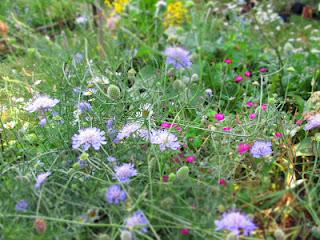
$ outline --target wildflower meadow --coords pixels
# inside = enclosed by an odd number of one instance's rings
[[[262,0],[5,0],[0,0],[0,240],[69,240],[157,240],[320,239],[320,1]]]

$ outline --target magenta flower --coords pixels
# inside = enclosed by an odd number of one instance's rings
[[[219,121],[223,121],[225,119],[225,115],[221,113],[217,113],[216,115],[215,113],[215,119]]]
[[[251,145],[246,143],[240,143],[238,146],[238,150],[239,154],[243,155],[244,154],[250,150],[251,149]]]
[[[186,156],[186,161],[190,163],[193,163],[196,159],[196,157],[194,156],[188,156],[187,158]]]
[[[251,77],[252,75],[253,74],[249,71],[247,71],[243,74],[247,77]]]
[[[236,82],[238,83],[244,80],[245,79],[241,76],[237,76],[235,79]]]
[[[224,62],[229,65],[232,64],[232,60],[230,59],[226,59]]]
[[[185,229],[181,229],[181,231],[180,231],[182,235],[189,235],[190,234],[190,230],[187,228],[183,228]]]
[[[226,180],[223,178],[219,180],[219,185],[224,186],[228,185],[227,184]]]
[[[254,113],[253,113],[249,115],[250,120],[252,120],[256,118],[258,116]]]
[[[179,125],[174,123],[172,124],[167,122],[163,122],[161,125],[161,128],[167,129],[171,128],[175,128],[177,131],[181,132],[182,130],[182,129]]]
[[[223,131],[228,132],[232,130],[232,128],[230,127],[225,127],[224,126]]]
[[[283,137],[283,134],[279,132],[276,132],[275,135],[276,138],[280,138]]]
[[[169,176],[168,175],[164,175],[163,177],[162,175],[162,181],[164,182],[168,182],[169,180]]]
[[[267,73],[268,71],[268,69],[266,68],[262,68],[258,71],[260,71],[260,73]]]
[[[296,122],[296,126],[297,125],[299,126],[303,124],[304,120],[297,120]]]
[[[266,104],[262,104],[261,108],[262,108],[263,111],[267,111],[268,107],[268,105]]]
[[[248,102],[247,103],[247,107],[251,108],[252,107],[255,105],[254,102],[250,101]]]

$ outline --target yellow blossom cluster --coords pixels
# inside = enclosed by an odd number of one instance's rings
[[[174,26],[178,26],[183,24],[187,19],[188,10],[187,9],[184,5],[182,1],[178,1],[168,4],[167,10],[165,14],[164,26],[165,25],[167,27]]]
[[[129,4],[129,0],[116,0],[112,1],[108,0],[105,0],[105,3],[108,7],[113,8],[113,15],[117,14],[121,14],[125,9],[128,4]]]

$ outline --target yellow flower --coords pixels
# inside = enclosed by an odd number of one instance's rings
[[[120,14],[124,11],[126,7],[129,3],[129,0],[116,0],[112,1],[108,0],[105,0],[105,4],[109,7],[113,7],[114,10],[113,10],[111,15]]]
[[[165,19],[164,24],[166,27],[181,25],[186,21],[187,17],[188,11],[181,1],[176,1],[178,2],[171,3],[168,5],[167,10],[165,15]]]

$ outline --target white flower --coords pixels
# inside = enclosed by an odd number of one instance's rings
[[[55,105],[59,103],[59,100],[57,99],[53,99],[45,95],[40,95],[33,99],[26,108],[27,111],[32,113],[33,112],[40,112],[47,111],[54,107]]]

